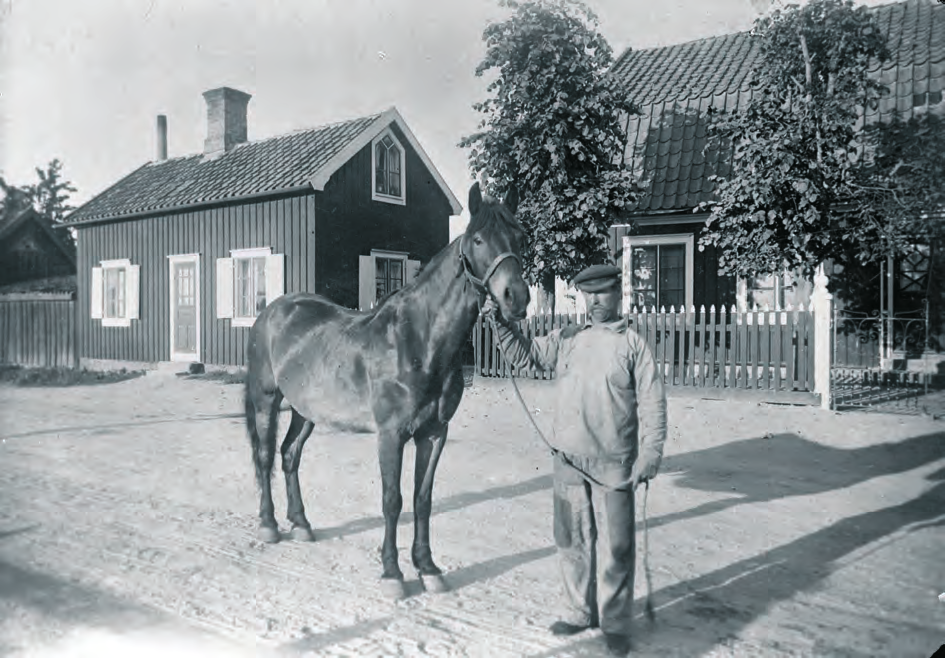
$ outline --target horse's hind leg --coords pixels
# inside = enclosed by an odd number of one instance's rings
[[[282,466],[286,481],[288,517],[292,525],[292,538],[301,541],[313,541],[314,537],[309,522],[306,518],[300,490],[298,472],[303,446],[313,430],[313,423],[303,418],[293,407],[291,422],[281,448]]]
[[[246,389],[245,406],[247,425],[252,447],[256,478],[260,491],[260,509],[259,513],[260,523],[259,538],[268,543],[278,542],[280,538],[274,512],[271,490],[271,475],[275,454],[277,424],[282,395],[278,388],[268,391],[258,385],[249,384]]]
[[[448,589],[441,571],[433,561],[430,543],[430,519],[432,511],[432,493],[434,477],[440,455],[446,440],[448,427],[446,423],[438,423],[433,426],[421,428],[415,435],[416,452],[415,467],[414,498],[415,534],[412,549],[412,560],[426,589],[435,592],[441,592]]]

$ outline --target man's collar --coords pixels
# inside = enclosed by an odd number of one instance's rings
[[[627,318],[621,317],[609,322],[594,323],[589,315],[588,315],[583,328],[599,327],[613,331],[617,333],[624,333],[626,330],[628,325]]]

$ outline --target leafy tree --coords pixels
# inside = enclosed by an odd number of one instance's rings
[[[539,282],[546,295],[544,306],[553,306],[554,276],[568,280],[588,265],[608,260],[608,230],[615,218],[637,198],[639,190],[628,167],[619,158],[625,152],[626,136],[620,125],[620,116],[637,110],[607,72],[614,59],[611,48],[598,29],[597,17],[581,0],[500,0],[500,5],[512,9],[510,18],[488,25],[483,35],[488,51],[476,70],[477,77],[493,71],[495,76],[486,89],[490,96],[473,108],[484,115],[475,134],[463,138],[459,146],[470,149],[469,164],[473,176],[481,178],[489,192],[500,196],[514,182],[520,195],[518,215],[531,239],[526,251],[525,271],[530,280]]]
[[[38,167],[35,170],[40,182],[27,187],[35,209],[40,213],[50,218],[55,222],[60,223],[68,212],[75,208],[68,203],[71,193],[76,192],[76,189],[71,182],[64,180],[62,176],[62,163],[57,159],[53,159],[48,165],[45,170]]]
[[[760,41],[760,57],[753,81],[754,93],[743,111],[713,113],[710,130],[719,144],[733,147],[732,174],[715,177],[717,197],[699,208],[712,210],[699,244],[720,247],[720,271],[746,276],[778,272],[787,267],[809,275],[818,264],[839,254],[852,253],[865,262],[900,243],[909,226],[891,226],[863,192],[866,183],[881,173],[874,131],[859,130],[864,107],[874,108],[885,89],[867,74],[871,61],[886,61],[890,54],[872,13],[864,7],[853,8],[852,0],[813,0],[801,9],[794,5],[757,19],[753,36]],[[889,231],[896,230],[898,236],[892,240]]]

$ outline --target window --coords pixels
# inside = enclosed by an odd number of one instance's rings
[[[756,308],[762,311],[766,309],[774,311],[784,310],[789,307],[797,308],[799,304],[808,304],[810,300],[810,284],[805,282],[793,272],[783,272],[777,275],[761,275],[738,280],[737,296],[738,308],[744,311],[750,311]]]
[[[373,141],[373,188],[372,199],[401,205],[405,204],[404,185],[404,150],[392,132],[387,131]]]
[[[409,283],[415,278],[419,270],[420,261],[408,259],[408,253],[382,250],[372,250],[371,255],[359,257],[359,309],[365,311],[372,309],[387,296],[395,292]]]
[[[668,310],[672,307],[676,310],[692,307],[692,285],[694,236],[688,234],[657,236],[624,236],[623,255],[623,269],[625,300],[625,311],[634,307],[651,309],[655,306],[658,310],[664,307]]]
[[[925,293],[931,257],[931,251],[929,245],[920,245],[916,244],[903,256],[900,262],[899,275],[900,292],[907,293],[915,292],[920,293]]]
[[[272,254],[269,247],[248,249],[232,250],[230,258],[217,259],[216,296],[217,318],[230,318],[232,326],[250,327],[259,314],[268,304],[284,293],[284,254]]]
[[[90,292],[91,304],[91,317],[102,321],[102,326],[128,327],[132,319],[138,319],[139,291],[139,265],[133,265],[126,259],[101,261],[100,266],[92,269]]]
[[[375,257],[375,274],[376,288],[375,299],[380,300],[404,286],[404,260],[399,258],[389,258]]]
[[[235,300],[234,318],[254,318],[266,307],[266,256],[249,256],[245,257],[233,257],[235,280],[234,292]]]

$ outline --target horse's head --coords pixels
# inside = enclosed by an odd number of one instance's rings
[[[522,273],[521,257],[525,239],[525,232],[514,216],[518,203],[517,192],[513,186],[503,203],[488,195],[483,196],[477,181],[471,188],[469,194],[470,223],[462,239],[461,248],[470,274],[479,280],[486,289],[495,299],[504,318],[516,321],[525,317],[530,294]]]

